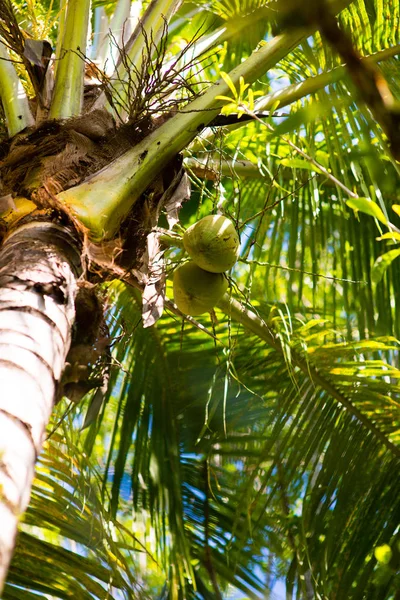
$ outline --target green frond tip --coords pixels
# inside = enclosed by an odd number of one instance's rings
[[[372,280],[375,283],[379,283],[382,279],[386,271],[391,264],[396,258],[400,256],[400,249],[391,250],[377,258],[373,266],[371,274]]]
[[[368,198],[352,198],[346,201],[346,203],[349,207],[356,211],[360,211],[371,216],[375,218],[385,225],[389,224],[387,219],[382,210],[377,203]]]

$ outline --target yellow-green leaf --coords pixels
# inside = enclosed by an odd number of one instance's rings
[[[216,98],[214,99],[218,100],[222,100],[227,102],[232,103],[232,98],[231,98],[227,96],[222,95],[218,95],[214,97]]]
[[[234,84],[233,82],[227,73],[221,71],[221,76],[232,92],[233,95],[236,100],[238,98],[238,94]]]
[[[374,550],[374,555],[378,562],[387,565],[390,561],[392,557],[392,552],[391,547],[387,544],[383,544],[385,545],[377,546]]]
[[[396,214],[400,216],[400,205],[395,204],[391,206],[392,209]]]
[[[400,241],[400,233],[396,232],[388,232],[377,238],[378,241],[385,240]]]
[[[375,262],[372,269],[371,274],[372,279],[376,284],[381,280],[385,272],[390,265],[393,261],[395,259],[400,255],[400,249],[394,249],[380,256]]]
[[[364,213],[374,217],[382,223],[386,225],[388,224],[388,221],[382,210],[377,203],[367,198],[352,198],[346,201],[346,203],[349,207],[356,211],[360,211]]]
[[[286,167],[310,170],[318,172],[322,172],[316,166],[309,162],[305,160],[296,158],[290,159],[286,158],[279,161],[281,165]]]

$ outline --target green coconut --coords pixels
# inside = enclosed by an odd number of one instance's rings
[[[176,304],[181,311],[188,315],[195,316],[200,315],[211,310],[223,296],[227,289],[228,283],[224,275],[205,271],[199,267],[194,262],[190,261],[178,267],[174,272],[173,283],[174,300]]]
[[[210,215],[203,218],[187,229],[183,237],[183,243],[187,252],[192,259],[198,266],[207,271],[214,273],[222,273],[228,270],[236,263],[239,252],[239,238],[234,225],[229,219],[221,215]]]

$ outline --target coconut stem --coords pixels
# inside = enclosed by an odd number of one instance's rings
[[[12,137],[27,127],[34,126],[34,119],[29,107],[28,100],[22,84],[17,74],[4,45],[0,39],[0,97],[3,107],[5,115],[7,128],[9,136]]]

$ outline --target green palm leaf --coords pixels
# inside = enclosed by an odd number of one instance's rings
[[[70,436],[66,437],[57,432],[48,441],[38,467],[30,504],[19,536],[13,563],[3,597],[8,598],[31,597],[30,591],[35,592],[32,596],[45,598],[49,593],[55,598],[104,598],[107,593],[109,598],[129,597],[133,594],[142,593],[140,584],[133,574],[134,567],[129,554],[122,550],[126,544],[134,547],[135,539],[121,530],[105,511],[99,500],[98,484],[93,468],[87,461]]]

